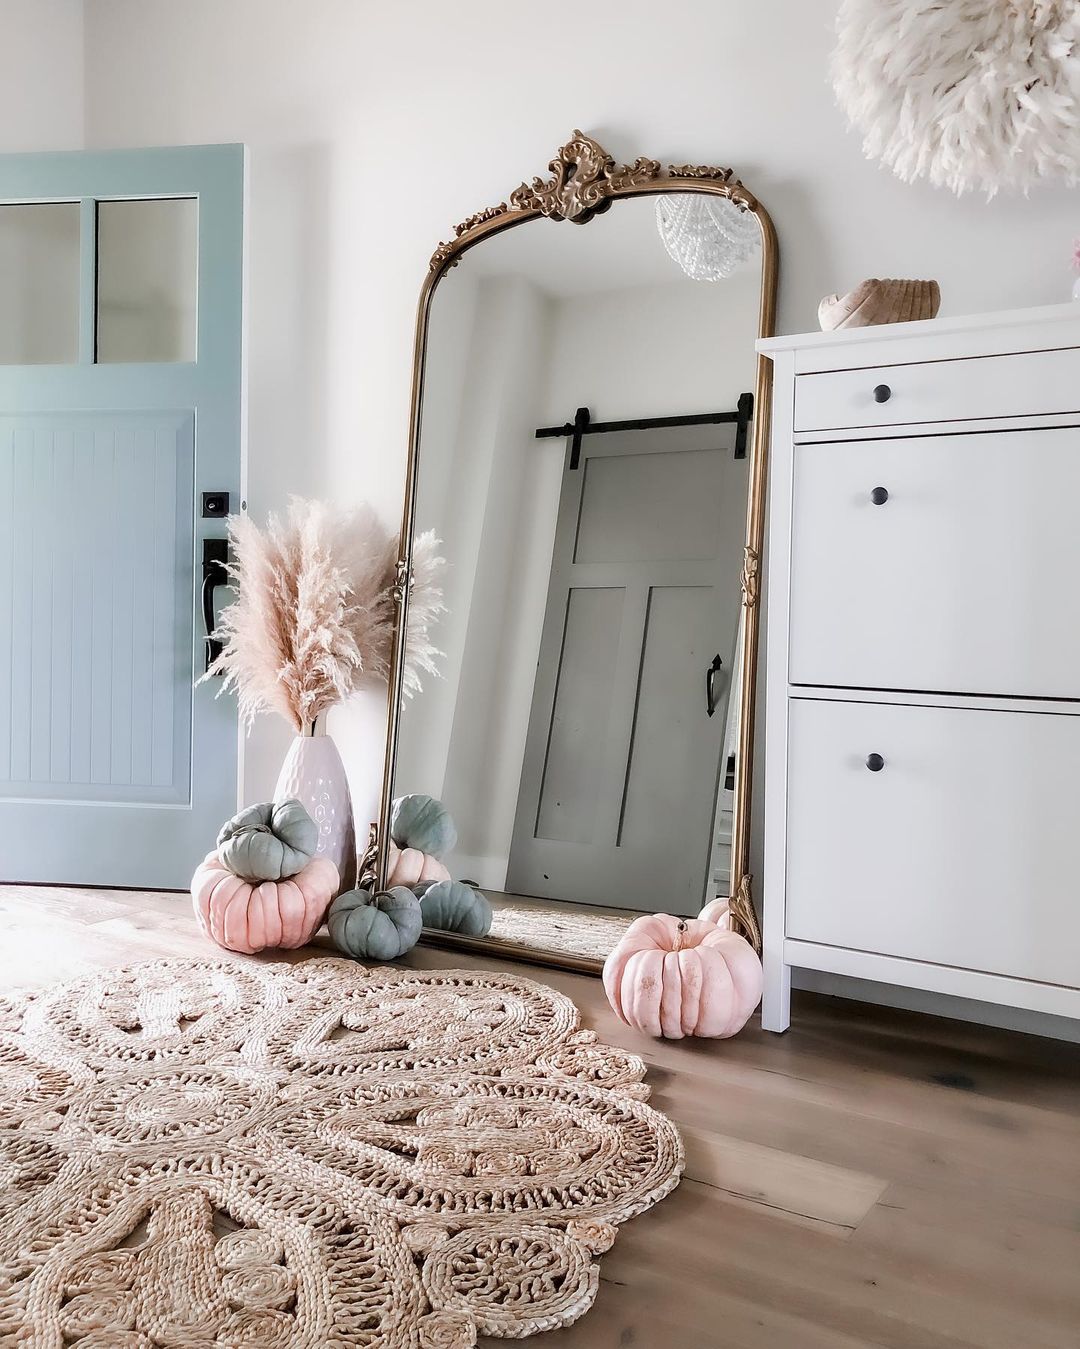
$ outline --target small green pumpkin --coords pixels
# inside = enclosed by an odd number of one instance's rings
[[[299,800],[290,799],[280,803],[267,802],[248,807],[222,826],[217,839],[217,851],[221,863],[236,875],[248,881],[277,881],[297,875],[315,857],[319,835],[317,826]]]
[[[338,949],[355,958],[385,961],[397,959],[415,945],[421,933],[422,923],[420,904],[415,895],[405,887],[401,886],[375,895],[366,890],[350,890],[333,901],[326,919],[331,938]]]
[[[486,936],[490,932],[493,916],[491,905],[482,893],[463,883],[450,880],[425,884],[420,899],[423,927],[478,937]]]
[[[450,813],[440,802],[429,796],[421,794],[411,794],[399,798],[392,803],[390,826],[391,839],[401,848],[412,848],[440,859],[453,850],[457,840],[457,831]]]

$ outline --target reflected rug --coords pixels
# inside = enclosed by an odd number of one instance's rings
[[[684,1161],[673,1124],[645,1103],[644,1062],[580,1029],[577,1009],[564,995],[522,977],[487,971],[414,971],[320,958],[294,965],[170,959],[104,972],[21,997],[0,998],[0,1343],[43,1349],[281,1349],[286,1348],[469,1349],[480,1334],[518,1338],[569,1324],[585,1313],[597,1296],[599,1255],[613,1244],[618,1226],[656,1203],[677,1185]]]
[[[541,900],[484,890],[493,908],[493,922],[489,937],[492,942],[527,947],[534,951],[590,957],[602,962],[622,938],[630,924],[640,914],[624,910],[608,910],[555,900]]]

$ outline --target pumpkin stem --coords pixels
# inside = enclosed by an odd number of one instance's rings
[[[687,931],[687,925],[685,921],[680,919],[677,924],[677,929],[673,943],[673,950],[677,952],[682,949],[684,937]]]

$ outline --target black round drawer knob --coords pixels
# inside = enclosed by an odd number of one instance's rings
[[[875,401],[880,404],[887,402],[891,397],[891,388],[886,384],[880,384],[873,389],[873,396]]]
[[[872,503],[879,506],[885,504],[889,498],[889,493],[887,489],[881,486],[874,487],[870,494]]]
[[[872,772],[878,772],[882,770],[885,764],[885,760],[881,755],[875,752],[868,755],[865,762],[868,770]]]

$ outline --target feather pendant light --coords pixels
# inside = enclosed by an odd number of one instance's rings
[[[1027,190],[1046,179],[1080,182],[1080,5],[1070,0],[842,0],[837,19],[838,42],[832,57],[832,80],[839,105],[862,135],[866,157],[880,160],[905,182],[923,178],[960,194],[967,191]]]

